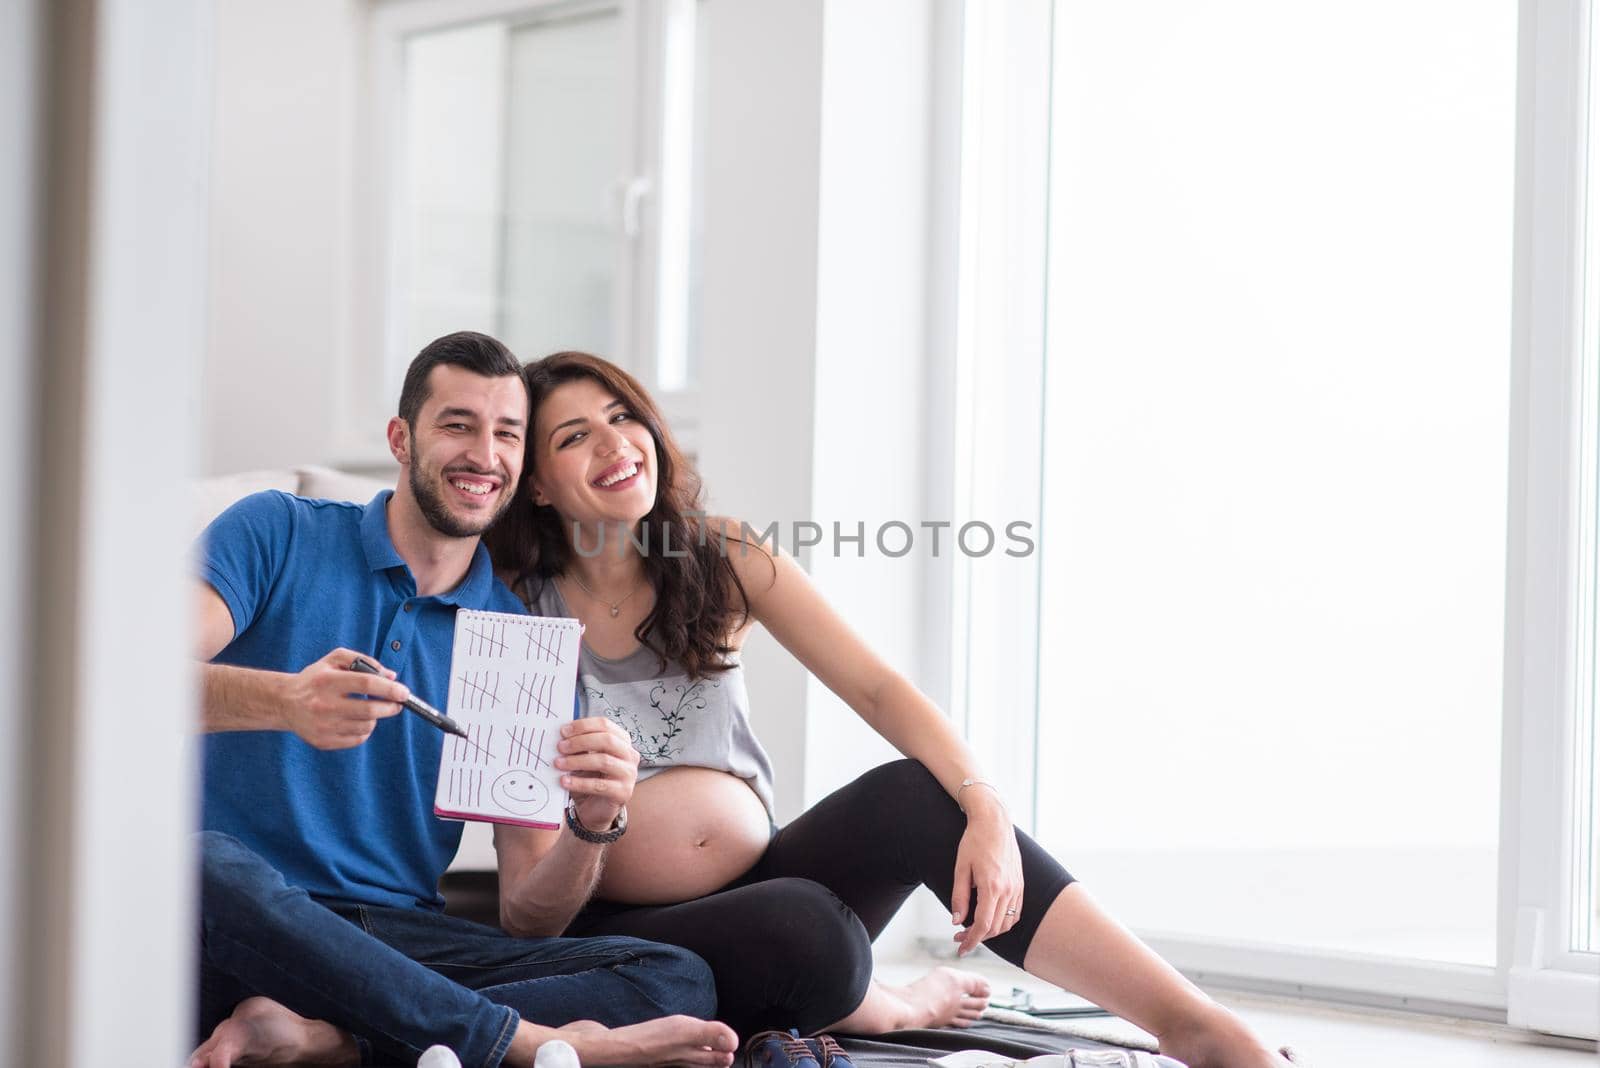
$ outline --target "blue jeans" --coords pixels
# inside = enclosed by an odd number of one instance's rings
[[[201,902],[200,1035],[207,1035],[244,998],[262,994],[305,1016],[330,1022],[354,1035],[366,1064],[413,1064],[424,1049],[438,1042],[455,1050],[467,1068],[500,1065],[520,1019],[552,1027],[588,1018],[613,1027],[678,1013],[709,1019],[716,1007],[710,968],[692,952],[628,937],[514,939],[499,930],[430,911],[322,901],[287,883],[276,869],[233,837],[209,830],[198,835],[202,870]]]

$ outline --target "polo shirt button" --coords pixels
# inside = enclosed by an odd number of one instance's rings
[[[391,649],[398,652],[401,648],[401,642],[398,640],[392,640],[391,643]]]
[[[413,604],[410,602],[406,602],[403,606],[403,611],[408,613],[413,610]]]

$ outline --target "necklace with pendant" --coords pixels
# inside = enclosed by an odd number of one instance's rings
[[[607,606],[611,617],[615,618],[619,615],[621,606],[637,592],[644,582],[642,577],[624,597],[614,602],[609,601],[597,594],[591,589],[574,573],[569,572],[564,576],[572,579],[587,594],[593,599]]]

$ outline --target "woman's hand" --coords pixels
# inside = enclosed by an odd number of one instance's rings
[[[959,944],[958,955],[965,956],[985,940],[1010,930],[1020,918],[1024,887],[1022,867],[1014,829],[1006,809],[991,789],[981,788],[966,790],[967,827],[958,846],[952,897],[952,923],[960,926],[975,901],[971,925],[952,936]]]
[[[568,789],[577,805],[578,817],[585,827],[597,830],[609,828],[635,788],[640,757],[624,729],[604,716],[590,716],[563,724],[554,766],[563,772],[561,784]]]

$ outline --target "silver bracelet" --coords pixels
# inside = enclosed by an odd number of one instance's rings
[[[965,814],[965,809],[961,805],[961,793],[970,786],[985,786],[995,793],[997,799],[1004,805],[1004,800],[995,784],[986,780],[975,778],[964,778],[961,783],[955,795],[955,800],[960,810]]]

